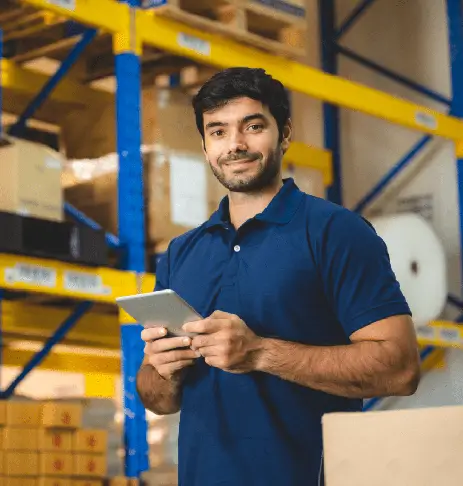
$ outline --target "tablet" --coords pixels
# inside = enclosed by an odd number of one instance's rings
[[[153,292],[133,295],[116,298],[117,304],[138,322],[143,325],[149,322],[153,322],[157,325],[161,325],[166,328],[168,332],[168,336],[186,336],[193,337],[197,333],[188,333],[182,330],[182,326],[187,322],[203,319],[203,317],[198,313],[188,304],[174,291],[169,289]]]

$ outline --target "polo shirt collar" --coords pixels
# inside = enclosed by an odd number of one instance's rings
[[[299,206],[303,194],[299,189],[292,178],[283,179],[283,185],[263,212],[256,215],[255,219],[271,223],[282,224],[286,224],[291,220]],[[217,226],[223,226],[230,224],[229,211],[229,200],[227,195],[221,201],[217,210],[212,214],[210,218],[206,223],[206,228]]]

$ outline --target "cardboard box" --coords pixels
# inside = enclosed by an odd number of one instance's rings
[[[6,408],[7,402],[6,400],[0,400],[0,426],[2,426],[6,425],[6,412],[7,406]]]
[[[89,479],[74,479],[72,482],[72,486],[103,486],[104,484],[105,483],[101,480]]]
[[[3,453],[4,460],[3,461],[3,474],[6,476],[39,476],[39,456],[37,452],[13,452],[9,451]]]
[[[124,477],[114,477],[107,480],[105,486],[129,486],[128,478]]]
[[[22,427],[6,427],[0,430],[2,449],[6,451],[37,451],[38,447],[38,429]]]
[[[39,467],[40,475],[45,476],[72,476],[74,471],[73,464],[73,455],[69,453],[55,452],[42,452],[40,455],[40,463]]]
[[[325,473],[327,486],[442,486],[461,486],[463,476],[463,462],[461,456],[461,448],[463,433],[463,406],[444,406],[443,407],[402,410],[375,411],[354,413],[334,413],[324,415],[322,422],[323,430]]]
[[[212,173],[203,155],[197,152],[164,152],[159,151],[146,154],[147,162],[147,174],[145,179],[147,231],[147,239],[150,244],[155,244],[161,241],[167,241],[205,222],[218,207],[221,200],[227,193]]]
[[[42,477],[38,479],[38,485],[36,486],[72,486],[72,479],[68,478],[52,477]]]
[[[121,477],[123,476],[119,477],[116,477],[110,478],[105,481],[105,486],[139,486],[140,483],[139,483],[138,479],[133,478]]]
[[[63,221],[63,201],[61,183],[62,159],[61,155],[45,146],[18,139],[8,137],[2,139],[2,145],[0,145],[0,210],[55,221]]]
[[[8,401],[6,404],[6,425],[12,427],[39,427],[41,416],[41,402],[17,401]]]
[[[3,477],[5,478],[1,478],[3,482],[0,483],[3,486],[39,486],[38,480],[36,478],[20,477]]]
[[[108,434],[106,430],[90,429],[82,429],[74,432],[73,437],[73,449],[75,452],[98,453],[105,453],[107,449]]]
[[[41,424],[43,427],[56,428],[64,428],[75,429],[81,426],[82,418],[82,406],[79,404],[63,402],[45,402],[42,406],[42,411]]]
[[[105,477],[107,470],[107,460],[106,455],[98,454],[79,454],[74,454],[74,476],[81,476],[89,478],[96,478]]]
[[[71,452],[72,448],[73,431],[69,430],[40,429],[39,429],[38,432],[38,449],[42,451]]]

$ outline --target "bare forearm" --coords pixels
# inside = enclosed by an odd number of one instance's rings
[[[378,341],[368,341],[342,346],[311,346],[272,339],[264,339],[262,343],[262,350],[257,365],[258,370],[275,375],[298,384],[332,394],[352,398],[367,398],[375,396],[409,395],[415,391],[418,378],[415,363],[402,358],[399,349],[394,349],[392,344]]]
[[[181,383],[180,379],[167,380],[160,376],[158,372],[149,364],[143,364],[140,369],[137,375],[137,390],[144,406],[149,410],[159,415],[173,414],[179,411],[180,407]]]

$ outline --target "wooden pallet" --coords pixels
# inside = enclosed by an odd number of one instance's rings
[[[168,17],[191,26],[231,37],[241,42],[278,55],[293,58],[299,58],[305,56],[305,35],[306,27],[305,12],[302,7],[280,0],[166,0],[166,4],[153,8],[156,15]]]

